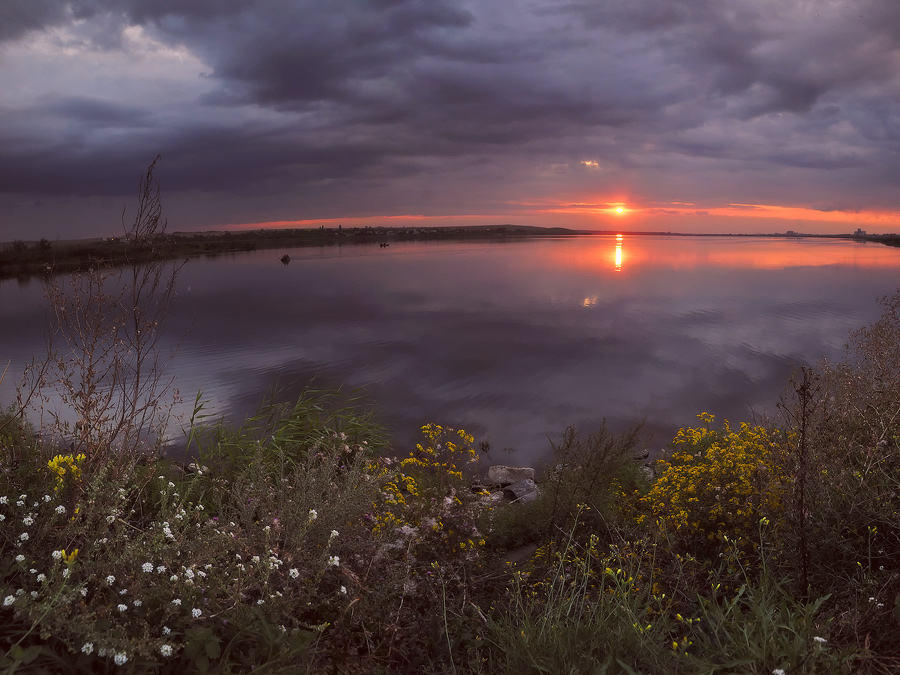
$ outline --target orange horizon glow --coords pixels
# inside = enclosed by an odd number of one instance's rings
[[[645,206],[623,206],[620,202],[606,203],[582,203],[565,203],[551,206],[535,204],[537,213],[569,214],[574,215],[600,215],[611,212],[617,215],[627,213],[637,216],[710,216],[728,218],[753,218],[795,221],[846,223],[857,228],[863,225],[886,226],[900,226],[900,212],[895,211],[831,210],[822,210],[809,207],[737,203],[731,203],[721,206],[704,207],[688,202],[651,203]]]
[[[900,229],[900,211],[878,211],[820,210],[809,207],[738,203],[731,203],[719,206],[704,206],[689,202],[653,202],[645,205],[613,201],[608,202],[574,202],[550,204],[514,202],[506,203],[509,210],[491,214],[452,214],[436,215],[414,214],[374,215],[233,223],[211,227],[217,230],[240,230],[325,227],[405,226],[420,223],[424,226],[442,227],[462,222],[467,224],[490,225],[511,224],[570,227],[576,229],[605,229],[604,218],[628,217],[634,227],[646,222],[649,229],[654,229],[651,221],[664,217],[711,217],[709,224],[694,219],[679,228],[677,220],[666,224],[665,231],[710,233],[711,229],[725,233],[747,231],[746,219],[783,220],[782,231],[794,230],[815,233],[815,223],[846,225],[845,233],[869,227]],[[744,227],[729,228],[727,222],[712,222],[717,219],[744,221]],[[573,217],[565,220],[547,218],[548,215]]]
[[[371,226],[374,222],[389,221],[446,220],[486,219],[495,221],[497,217],[473,214],[435,215],[409,214],[394,215],[347,217],[269,221],[253,223],[233,223],[215,227],[223,230],[300,228],[326,225],[345,225],[349,227],[360,227]]]

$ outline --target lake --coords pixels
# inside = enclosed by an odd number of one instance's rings
[[[571,424],[589,433],[605,418],[616,432],[642,422],[648,448],[664,447],[680,426],[693,424],[702,410],[738,422],[773,411],[794,366],[839,357],[850,331],[879,317],[878,297],[893,294],[900,285],[900,248],[849,240],[742,237],[647,236],[625,235],[483,242],[400,243],[254,252],[188,262],[181,271],[163,347],[175,352],[169,367],[189,409],[198,390],[217,413],[236,419],[253,411],[276,384],[287,399],[307,385],[364,389],[399,447],[415,442],[419,426],[430,421],[466,429],[492,444],[494,462],[527,465],[550,458],[550,444]],[[15,380],[25,362],[42,351],[47,323],[40,282],[0,282],[0,370],[10,361],[9,373],[0,387],[0,403],[13,401]],[[278,260],[286,252],[292,257],[286,266]]]

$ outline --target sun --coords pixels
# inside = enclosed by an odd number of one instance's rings
[[[627,209],[623,206],[618,206],[614,208],[614,212],[617,214],[625,214]]]

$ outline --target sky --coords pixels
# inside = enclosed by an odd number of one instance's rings
[[[4,0],[0,5],[0,240],[118,235],[134,210],[139,179],[154,157],[169,231],[265,227],[408,226],[516,224],[603,230],[697,232],[900,232],[900,2],[894,0],[167,0]]]

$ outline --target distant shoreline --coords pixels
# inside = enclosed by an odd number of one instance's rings
[[[892,246],[900,246],[900,235],[775,233],[767,234],[700,234],[696,233],[575,230],[557,227],[507,225],[488,226],[430,227],[368,227],[297,229],[264,229],[241,231],[176,232],[161,236],[150,245],[136,246],[125,237],[98,238],[51,242],[46,239],[35,241],[17,241],[0,244],[0,278],[27,278],[41,275],[48,276],[83,269],[93,264],[116,266],[140,263],[152,259],[171,259],[221,255],[258,250],[352,245],[363,244],[388,246],[393,242],[420,241],[498,241],[538,237],[627,235],[632,236],[680,236],[783,238],[825,238],[870,241]]]

